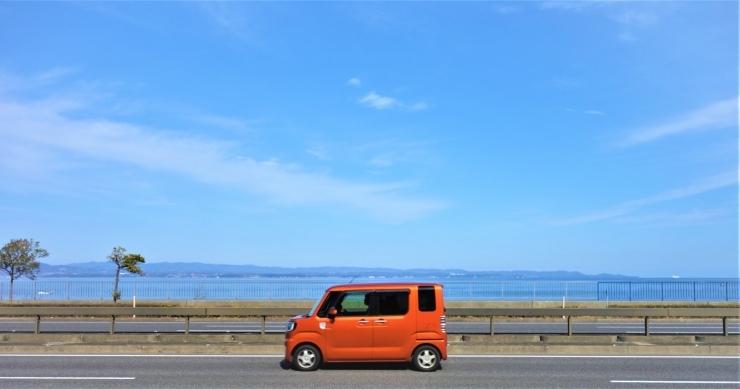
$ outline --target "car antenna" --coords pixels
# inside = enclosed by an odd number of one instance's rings
[[[351,280],[350,279],[349,283],[352,283],[355,278],[357,278],[357,276],[353,276]]]

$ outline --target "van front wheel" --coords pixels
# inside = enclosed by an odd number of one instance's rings
[[[321,362],[321,355],[317,348],[311,345],[302,345],[297,347],[293,354],[292,363],[294,368],[299,371],[312,371],[317,370]]]
[[[439,353],[436,348],[429,346],[422,346],[417,348],[412,358],[412,362],[416,370],[425,372],[437,370],[440,366],[440,358]]]

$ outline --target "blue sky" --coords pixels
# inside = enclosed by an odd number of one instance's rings
[[[34,238],[52,254],[44,261],[56,264],[103,260],[115,245],[144,255],[148,262],[178,261],[289,266],[339,265],[484,270],[565,270],[645,276],[738,277],[738,2],[691,2],[142,2],[128,3],[2,2],[0,11],[0,240]]]

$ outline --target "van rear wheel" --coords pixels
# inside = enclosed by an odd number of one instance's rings
[[[293,354],[292,360],[292,364],[295,370],[302,371],[312,371],[317,370],[321,362],[321,354],[315,346],[309,345],[302,345],[297,347]]]
[[[439,353],[437,349],[431,346],[422,346],[417,348],[412,358],[412,364],[416,370],[426,372],[433,371],[437,370],[440,366],[440,357]]]

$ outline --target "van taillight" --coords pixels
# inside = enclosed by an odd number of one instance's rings
[[[441,315],[440,318],[440,328],[443,333],[446,333],[446,317],[445,315]]]

